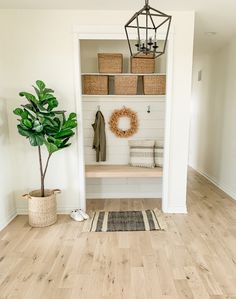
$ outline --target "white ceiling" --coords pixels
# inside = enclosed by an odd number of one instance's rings
[[[195,49],[203,51],[212,51],[224,45],[232,36],[236,34],[236,19],[235,15],[236,9],[236,0],[150,0],[151,6],[161,10],[192,10],[196,11]],[[131,10],[135,11],[143,6],[144,0],[89,0],[42,0],[38,1],[28,0],[0,0],[0,8],[7,9],[75,9],[102,10]],[[210,36],[204,32],[216,32],[218,34]]]

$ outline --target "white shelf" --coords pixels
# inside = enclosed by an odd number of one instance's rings
[[[139,99],[150,98],[157,100],[155,101],[162,100],[164,101],[166,97],[165,95],[112,95],[114,94],[104,95],[82,94],[82,97],[87,99],[88,98],[100,98],[104,99],[115,98],[131,98],[135,99],[135,98]]]
[[[83,73],[80,75],[84,76],[82,75],[103,75],[112,76],[127,75],[142,76],[160,75],[166,75],[166,73],[142,73],[138,74],[134,73]]]
[[[124,99],[129,99],[134,102],[143,102],[144,100],[144,99],[150,103],[151,102],[157,103],[158,102],[162,103],[166,100],[165,96],[161,96],[151,95],[152,96],[144,95],[138,95],[134,96],[124,95],[103,95],[105,96],[99,95],[82,95],[82,101],[86,103],[87,102],[100,102],[104,101],[109,102],[115,102],[113,101],[120,102],[118,101],[124,102]]]

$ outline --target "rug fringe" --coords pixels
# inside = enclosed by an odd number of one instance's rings
[[[157,208],[153,209],[153,210],[158,220],[160,226],[162,230],[167,230],[167,223],[166,223],[164,214],[158,209]]]

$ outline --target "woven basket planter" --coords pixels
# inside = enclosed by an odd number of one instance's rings
[[[134,73],[139,74],[143,74],[154,73],[155,71],[155,59],[153,58],[139,58],[131,57],[131,72]]]
[[[123,69],[123,55],[118,53],[98,53],[98,69],[100,73],[122,73]]]
[[[107,95],[108,93],[108,84],[109,86],[108,80],[108,76],[104,75],[83,75],[83,94],[88,95]]]
[[[35,227],[44,227],[49,226],[53,224],[57,221],[57,210],[56,193],[60,193],[60,190],[56,189],[54,190],[45,190],[45,197],[41,197],[41,190],[36,190],[29,193],[30,194],[23,195],[24,198],[28,199],[28,206],[29,222],[30,226]]]
[[[143,77],[144,83],[144,94],[147,95],[165,95],[166,93],[166,76],[164,75],[148,75]]]
[[[138,76],[132,75],[120,75],[118,76],[114,76],[114,91],[115,95],[136,95],[137,93],[138,80]]]

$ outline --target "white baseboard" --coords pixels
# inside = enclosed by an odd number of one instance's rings
[[[79,208],[78,206],[76,207],[57,207],[57,214],[70,214],[72,210]],[[28,215],[28,209],[26,208],[17,208],[17,215]]]
[[[236,193],[233,191],[232,191],[230,187],[229,187],[225,184],[220,183],[217,179],[209,175],[203,171],[196,168],[192,166],[191,166],[194,170],[211,182],[213,184],[224,192],[228,195],[233,199],[236,200]]]
[[[4,222],[2,220],[0,223],[0,231],[4,229],[17,215],[17,212],[15,208],[8,216]]]

